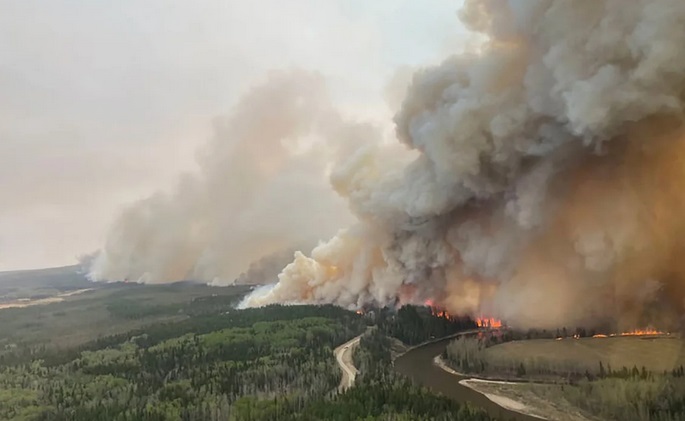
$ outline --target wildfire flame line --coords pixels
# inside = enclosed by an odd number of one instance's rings
[[[475,319],[476,324],[480,328],[490,328],[494,329],[503,327],[503,324],[501,320],[489,317],[480,316]],[[443,318],[452,319],[453,317],[449,312],[442,308],[435,305],[433,300],[427,299],[423,304],[429,307],[431,312],[434,316]]]
[[[502,321],[494,318],[481,317],[477,317],[479,318],[476,318],[476,323],[478,327],[483,328],[501,328],[503,325]]]
[[[453,318],[451,314],[445,310],[437,307],[429,306],[432,315],[443,318],[449,319]]]
[[[619,337],[622,336],[637,336],[660,335],[669,335],[670,333],[657,330],[650,328],[645,329],[637,329],[627,332],[617,333],[613,333],[608,335],[604,334],[599,334],[593,335],[593,338]]]

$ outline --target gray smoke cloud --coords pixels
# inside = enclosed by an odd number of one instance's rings
[[[377,129],[367,124],[346,122],[332,106],[322,76],[303,71],[272,72],[265,83],[250,90],[237,105],[229,117],[217,119],[214,137],[198,154],[199,173],[185,175],[171,192],[157,194],[132,205],[122,213],[110,231],[105,245],[91,264],[89,276],[94,280],[160,282],[191,279],[223,284],[235,281],[250,283],[275,282],[277,273],[292,257],[292,251],[299,247],[313,247],[318,240],[334,234],[339,224],[350,223],[351,218],[344,203],[331,190],[327,180],[330,163],[358,148],[361,142],[378,140]]]
[[[685,93],[685,5],[681,0],[580,0],[467,0],[459,15],[463,24],[486,39],[478,50],[450,57],[440,65],[417,71],[395,120],[398,141],[412,150],[411,158],[390,159],[383,148],[363,148],[337,164],[330,177],[334,188],[348,203],[358,221],[306,255],[298,252],[271,289],[252,294],[244,305],[256,306],[277,302],[335,303],[352,308],[368,303],[419,302],[429,299],[453,312],[494,315],[523,326],[550,326],[611,320],[627,326],[654,321],[654,303],[682,312],[685,295],[685,265],[677,258],[685,249],[680,238],[685,231],[680,215],[685,211],[683,188],[685,146],[681,126]],[[659,313],[659,322],[675,324],[676,313]],[[648,295],[638,286],[650,284]]]

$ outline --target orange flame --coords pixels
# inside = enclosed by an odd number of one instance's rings
[[[438,317],[448,319],[452,319],[453,317],[451,314],[444,309],[440,307],[434,306],[434,302],[430,299],[428,299],[423,303],[430,308],[430,311],[432,315]]]
[[[651,328],[647,328],[645,329],[638,329],[627,332],[623,332],[618,334],[613,334],[609,336],[634,336],[657,335],[663,335],[668,333],[660,331]]]
[[[503,325],[502,321],[494,318],[479,317],[477,318],[476,319],[476,323],[478,327],[483,328],[501,328]]]
[[[452,317],[449,312],[443,309],[436,307],[431,307],[433,306],[430,307],[432,315],[438,317],[447,319],[451,319]]]
[[[437,310],[439,311],[435,312],[434,313],[435,316],[449,319],[453,317],[446,311],[444,310]]]
[[[637,336],[660,335],[670,335],[670,333],[661,331],[651,328],[644,329],[636,329],[631,331],[619,333],[613,333],[608,335],[606,334],[596,334],[591,337],[595,338],[619,337],[626,336]]]

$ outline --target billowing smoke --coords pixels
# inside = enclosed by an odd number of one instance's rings
[[[308,72],[293,70],[269,74],[267,82],[248,92],[236,106],[230,117],[217,120],[214,137],[198,155],[199,173],[185,175],[171,193],[159,193],[127,208],[110,230],[106,243],[91,265],[90,278],[97,280],[126,280],[144,282],[164,282],[189,279],[224,284],[234,282],[273,283],[283,266],[292,259],[294,249],[311,248],[321,239],[334,234],[338,226],[352,222],[344,202],[332,192],[327,181],[331,163],[357,149],[361,142],[376,140],[379,136],[376,129],[368,125],[346,122],[332,106],[322,76]]]
[[[352,308],[367,303],[422,302],[428,298],[454,312],[494,315],[520,326],[554,326],[611,321],[630,327],[651,323],[675,325],[685,309],[685,132],[681,127],[685,93],[685,3],[681,0],[467,0],[459,15],[465,26],[486,38],[479,51],[450,57],[438,66],[417,72],[395,120],[398,140],[416,153],[411,161],[392,161],[382,148],[365,148],[339,162],[330,177],[335,191],[346,198],[358,221],[314,249],[310,256],[297,252],[272,289],[253,294],[245,304],[254,306],[277,302],[331,302]]]

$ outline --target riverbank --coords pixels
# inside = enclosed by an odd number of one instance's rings
[[[506,409],[526,415],[541,419],[551,419],[542,415],[536,410],[526,403],[513,399],[509,397],[485,391],[482,386],[483,384],[494,385],[492,384],[503,385],[514,385],[517,383],[502,381],[496,381],[473,378],[459,379],[460,384],[482,394],[494,403]],[[441,355],[437,355],[433,360],[434,364],[443,370],[451,374],[461,378],[468,377],[466,374],[457,372],[446,364]]]
[[[72,296],[77,295],[93,290],[93,288],[87,288],[67,292],[63,293],[50,297],[35,299],[24,298],[6,302],[0,304],[0,310],[4,309],[17,308],[23,308],[36,305],[44,305],[63,301],[67,298]]]
[[[413,348],[394,361],[394,369],[401,374],[409,378],[416,383],[426,387],[435,393],[438,393],[462,403],[485,409],[493,419],[512,421],[539,421],[539,419],[507,409],[495,404],[482,394],[459,383],[460,378],[445,371],[433,364],[435,356],[442,353],[450,340],[444,338],[432,343]]]
[[[476,334],[484,330],[482,329],[473,329],[470,330],[459,332],[446,336],[429,340],[416,345],[408,346],[404,345],[403,351],[399,353],[394,356],[393,361],[396,359],[401,357],[405,354],[418,348],[437,343],[453,339],[460,336]]]
[[[484,396],[490,401],[503,408],[533,418],[547,420],[590,421],[575,408],[563,402],[551,402],[541,398],[530,389],[530,383],[483,379],[470,377],[464,373],[460,373],[448,366],[440,354],[434,358],[433,363],[442,370],[458,378],[460,384]]]

